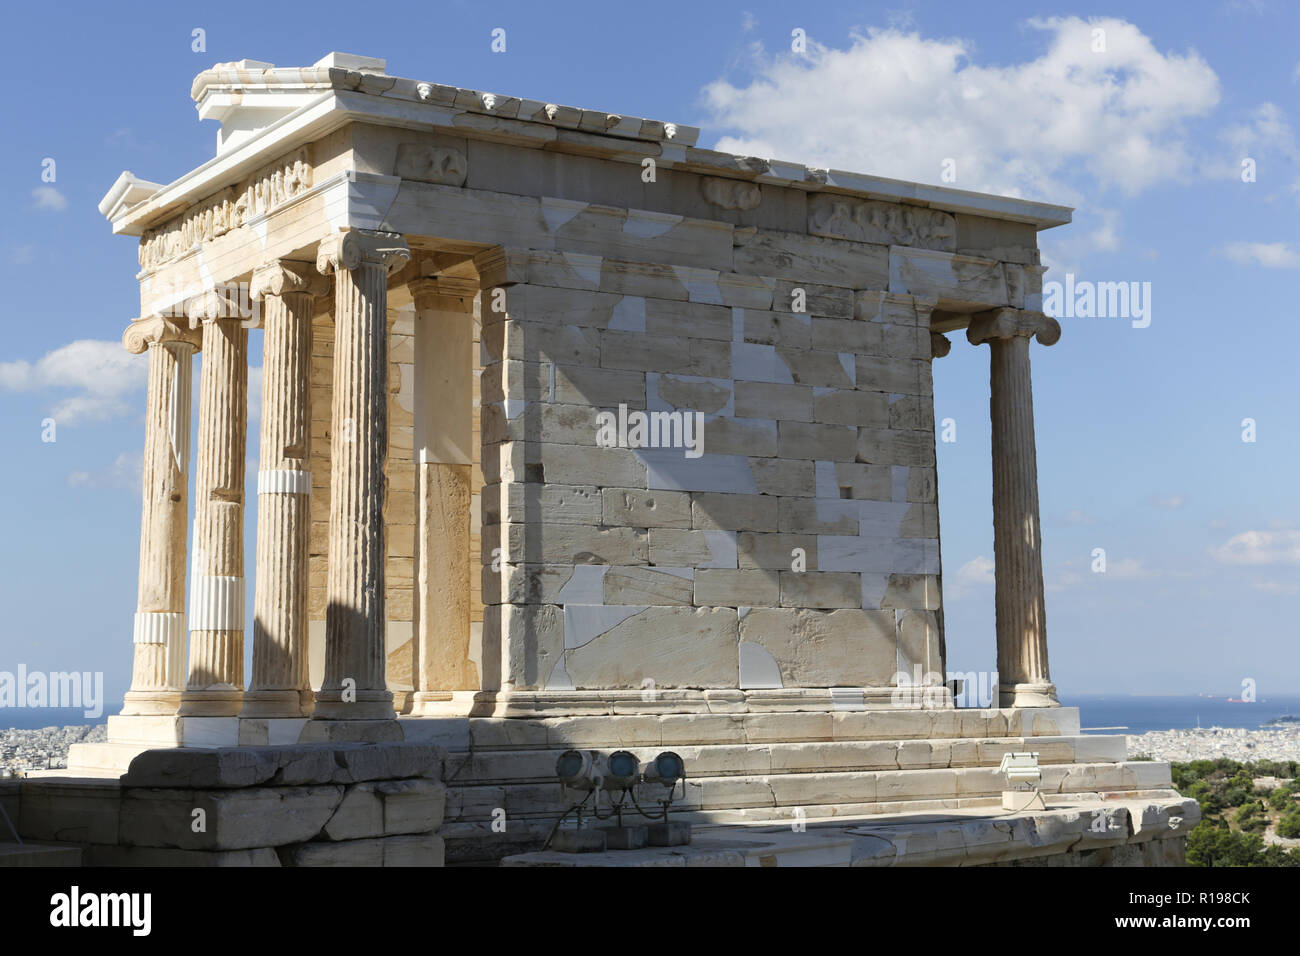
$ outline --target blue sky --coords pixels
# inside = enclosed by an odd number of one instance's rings
[[[4,98],[0,258],[10,320],[0,351],[0,519],[5,547],[0,548],[0,669],[104,670],[109,707],[116,707],[129,679],[137,558],[145,361],[107,348],[138,310],[135,240],[113,236],[95,206],[122,169],[166,183],[212,156],[217,125],[198,123],[188,92],[194,75],[215,62],[246,58],[306,66],[332,50],[384,57],[395,75],[702,126],[702,145],[926,182],[939,182],[944,160],[953,159],[958,185],[1077,206],[1075,223],[1040,235],[1049,278],[1151,283],[1151,325],[1136,329],[1127,318],[1064,319],[1061,343],[1033,354],[1051,666],[1061,692],[1238,692],[1249,677],[1263,696],[1300,690],[1295,613],[1300,604],[1300,512],[1294,487],[1300,456],[1294,286],[1300,275],[1300,46],[1300,11],[1284,2],[1136,4],[1119,20],[1103,9],[1053,4],[799,4],[391,4],[372,8],[323,0],[310,8],[228,3],[190,12],[168,3],[65,5],[58,16],[30,4],[8,11],[10,73],[22,85]],[[994,651],[987,352],[959,340],[936,368],[936,419],[953,418],[958,441],[938,446],[949,665],[954,670],[991,669]],[[54,416],[58,440],[42,443],[42,419]],[[492,53],[490,32],[506,29],[506,53]],[[1107,572],[1092,572],[1094,548],[1105,548]],[[793,29],[807,34],[806,53],[791,52]],[[1256,421],[1256,442],[1241,441],[1244,418]],[[193,29],[206,31],[206,51],[191,50]],[[55,182],[41,180],[44,159],[55,159]],[[1241,181],[1245,158],[1254,160],[1255,181]]]

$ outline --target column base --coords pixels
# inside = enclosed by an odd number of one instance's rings
[[[243,704],[239,716],[243,718],[299,718],[311,716],[313,708],[313,696],[310,690],[275,689],[271,690],[247,690],[243,696]]]
[[[179,715],[189,717],[238,717],[242,708],[244,691],[236,689],[214,689],[186,690],[181,694]]]
[[[124,704],[119,714],[131,716],[173,716],[178,713],[181,700],[181,690],[129,690],[124,696]]]
[[[999,686],[999,706],[1005,708],[1036,708],[1061,707],[1054,683],[1036,682]]]
[[[344,700],[342,691],[338,689],[318,691],[315,696],[315,707],[312,715],[314,720],[336,720],[351,721],[392,720],[396,717],[392,694],[386,690],[356,690],[354,700]]]

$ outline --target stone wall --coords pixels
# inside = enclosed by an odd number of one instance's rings
[[[933,302],[860,287],[884,284],[885,247],[752,230],[733,248],[732,230],[690,221],[654,229],[721,269],[643,261],[656,250],[610,234],[611,255],[507,250],[496,284],[504,291],[505,312],[483,311],[484,563],[501,548],[503,573],[484,568],[485,629],[500,629],[501,687],[508,690],[888,687],[898,670],[943,671],[929,318]],[[703,455],[689,458],[682,448],[598,447],[597,413],[625,409],[703,414]],[[586,249],[607,234],[629,232],[637,212],[570,208],[558,236],[573,233]]]
[[[31,778],[23,782],[17,824],[24,839],[82,846],[85,865],[328,866],[442,866],[444,846],[438,834],[445,808],[445,788],[441,782],[442,752],[434,746],[411,744],[338,744],[206,749],[183,748],[147,751],[136,758],[120,781]]]

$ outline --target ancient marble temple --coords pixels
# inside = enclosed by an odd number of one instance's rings
[[[563,806],[552,767],[566,747],[680,752],[688,765],[685,817],[711,824],[981,807],[1007,788],[997,764],[1006,751],[1037,751],[1050,804],[1073,821],[1055,843],[988,827],[952,841],[919,832],[852,850],[852,862],[1003,862],[1031,856],[1129,851],[1145,863],[1177,859],[1194,813],[1171,789],[1166,764],[1126,762],[1123,737],[1081,736],[1076,709],[1060,706],[1048,664],[1031,381],[1032,351],[1056,344],[1062,330],[1042,309],[1038,231],[1069,223],[1069,208],[710,151],[692,127],[394,77],[381,60],[334,53],[303,69],[245,60],[204,70],[191,88],[200,118],[220,123],[214,158],[166,186],[123,174],[99,206],[117,234],[139,237],[140,310],[122,341],[149,360],[137,614],[121,625],[123,662],[133,655],[132,685],[106,744],[77,746],[71,773],[117,775],[146,750],[352,742],[427,742],[442,747],[446,805],[440,832],[450,859],[483,860],[537,848]],[[946,675],[932,382],[947,362],[989,363],[999,683],[990,707],[956,707]],[[261,337],[260,416],[248,417],[250,338]],[[245,508],[256,513],[255,569],[245,567]]]

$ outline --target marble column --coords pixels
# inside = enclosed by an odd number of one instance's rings
[[[399,234],[355,229],[329,238],[319,245],[317,267],[322,273],[335,275],[335,339],[331,419],[331,467],[326,625],[326,657],[323,684],[317,695],[313,718],[358,720],[394,718],[391,694],[386,688],[384,470],[387,451],[387,276],[409,261],[409,247]]]
[[[125,715],[167,715],[176,714],[185,677],[185,598],[190,444],[192,359],[200,337],[184,325],[163,317],[146,317],[134,321],[123,334],[123,346],[133,354],[148,352],[149,370],[142,478],[143,494],[138,585],[138,602],[134,622],[134,658],[132,682],[121,713]]]
[[[470,660],[470,548],[473,392],[473,306],[478,280],[450,277],[417,279],[409,285],[416,311],[415,356],[415,449],[418,472],[418,488],[415,694],[411,713],[439,713],[437,703],[452,699],[453,692],[478,690],[475,667]]]
[[[311,485],[310,458],[311,435],[310,374],[312,355],[312,322],[315,298],[328,292],[330,284],[310,263],[274,261],[253,271],[250,297],[260,302],[264,335],[258,485],[258,507],[252,675],[240,715],[247,718],[294,718],[309,715],[313,706],[308,674],[308,569]]]
[[[941,678],[949,688],[948,694],[952,694],[952,686],[946,684],[946,630],[941,589],[941,585],[936,588],[937,593],[933,595],[928,594],[930,578],[926,577],[926,606],[935,606],[935,621],[937,630],[938,656],[943,665],[940,669]],[[929,332],[931,361],[948,356],[951,349],[951,341],[942,334],[932,330]],[[938,509],[937,452],[934,473],[935,492],[933,504],[937,516]],[[931,302],[924,310],[926,325],[930,322],[934,306]],[[937,535],[940,549],[939,568],[942,567],[941,553],[942,535]],[[944,701],[944,706],[952,706],[952,699],[948,696]],[[931,388],[930,402],[933,411],[933,388]],[[932,430],[934,425],[933,414],[931,420]],[[932,700],[935,692],[930,690]],[[931,378],[933,378],[933,367],[931,367]],[[935,577],[936,583],[941,578]]]
[[[190,647],[187,685],[182,695],[180,713],[185,716],[224,717],[239,715],[243,697],[244,563],[243,525],[247,411],[247,329],[236,305],[220,295],[207,294],[190,303],[190,321],[201,321],[203,357],[201,371],[190,614]]]
[[[1045,313],[1003,308],[974,316],[966,335],[971,344],[989,343],[991,351],[991,397],[996,625],[1000,707],[1033,707],[1060,706],[1049,675],[1045,620],[1045,608],[1029,346],[1032,335],[1045,347],[1056,343],[1060,336],[1060,325]]]

